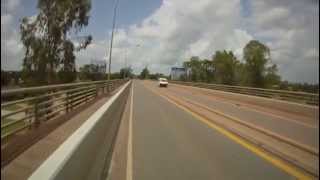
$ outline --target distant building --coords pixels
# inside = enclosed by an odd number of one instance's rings
[[[171,80],[181,80],[179,79],[183,76],[186,76],[187,74],[187,72],[185,68],[181,67],[173,67],[171,68],[171,72],[170,74]]]

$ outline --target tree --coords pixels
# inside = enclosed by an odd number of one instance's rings
[[[237,85],[246,85],[247,80],[248,78],[248,74],[246,70],[246,64],[239,61],[236,66],[234,73],[234,84]]]
[[[120,77],[123,78],[132,78],[133,76],[133,72],[132,74],[133,71],[131,67],[126,67],[128,68],[124,68],[120,69]]]
[[[192,81],[200,81],[201,71],[201,65],[200,58],[198,56],[194,56],[192,57],[191,57],[189,61],[184,62],[183,66],[187,69],[190,69],[190,73],[191,72],[189,77],[188,78]]]
[[[246,60],[246,68],[248,75],[248,84],[257,87],[265,87],[265,82],[266,66],[270,59],[270,49],[265,45],[256,40],[251,40],[245,47],[243,51],[245,62]]]
[[[265,83],[265,87],[268,88],[279,88],[280,86],[281,81],[281,77],[277,74],[278,70],[276,64],[273,64],[273,65],[267,68],[266,70]]]
[[[231,85],[235,83],[235,74],[237,66],[239,63],[239,62],[233,54],[232,51],[227,52],[227,51],[223,50],[225,51],[216,51],[215,55],[213,57],[214,74],[215,80],[218,83],[226,84]]]
[[[123,78],[120,74],[119,72],[114,72],[116,73],[111,73],[110,75],[110,79],[119,79]],[[106,76],[106,78],[107,78],[107,77]]]
[[[166,78],[164,74],[160,73],[156,73],[154,74],[149,74],[149,78],[155,80],[159,79],[161,77]]]
[[[201,61],[201,70],[200,77],[201,81],[208,82],[212,82],[214,79],[214,73],[213,62],[211,60],[205,59]]]
[[[1,86],[7,86],[9,84],[10,80],[8,72],[6,72],[1,69]]]
[[[56,72],[60,71],[61,76],[69,73],[76,74],[75,69],[75,59],[74,52],[85,48],[92,40],[91,36],[86,37],[79,47],[75,48],[73,43],[68,37],[73,31],[76,35],[83,27],[88,25],[89,16],[89,12],[91,8],[91,2],[88,0],[56,0],[52,1],[48,0],[38,0],[38,4],[39,14],[34,18],[23,18],[20,26],[21,34],[21,40],[25,47],[25,56],[23,60],[23,77],[26,82],[40,84],[50,84],[56,82]],[[67,81],[71,81],[76,76],[70,76]]]
[[[179,79],[195,81],[210,82],[213,80],[213,70],[212,61],[211,61],[207,59],[202,60],[197,56],[192,56],[189,61],[185,61],[183,64],[184,68],[188,70],[191,73],[187,75],[189,76],[187,77],[182,77]]]
[[[104,73],[100,72],[99,69],[99,65],[95,64],[87,64],[85,65],[81,67],[80,66],[79,78],[82,80],[88,80],[95,81],[104,79]]]
[[[140,74],[140,78],[142,79],[146,79],[149,78],[149,74],[150,74],[148,69],[149,68],[145,67]]]

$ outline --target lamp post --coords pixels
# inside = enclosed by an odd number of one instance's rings
[[[110,80],[111,70],[111,65],[112,53],[112,49],[113,41],[114,31],[116,20],[116,16],[117,8],[119,0],[116,0],[116,3],[114,8],[113,21],[112,31],[110,44],[109,57],[108,75],[108,80]]]
[[[128,70],[127,65],[127,49],[125,46],[124,59],[125,63],[124,68],[124,73],[123,71],[124,75],[123,76],[125,77],[123,77],[125,80],[127,73]]]

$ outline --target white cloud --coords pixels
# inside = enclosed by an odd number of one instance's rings
[[[159,71],[163,73],[169,73],[171,65],[178,65],[188,58],[192,55],[197,55],[203,58],[210,58],[214,51],[224,49],[236,50],[240,48],[250,39],[243,35],[247,35],[245,31],[240,29],[234,30],[239,19],[240,9],[239,10],[240,0],[232,0],[222,3],[221,1],[215,0],[191,1],[187,3],[182,0],[166,0],[152,15],[143,20],[141,24],[132,25],[128,30],[126,41],[133,42],[142,42],[141,49],[129,48],[129,56],[133,62],[141,62],[136,64],[137,72],[148,64],[152,67],[154,71]],[[234,43],[231,39],[235,39]]]
[[[311,0],[307,1],[295,0],[286,0],[250,1],[250,15],[245,17],[241,17],[241,8],[240,0],[230,0],[226,1],[214,0],[188,1],[182,0],[164,0],[159,8],[139,23],[133,24],[129,28],[116,30],[113,48],[112,61],[112,67],[113,71],[118,71],[125,63],[125,53],[127,57],[128,64],[135,68],[135,72],[139,73],[143,67],[148,65],[152,72],[170,73],[170,67],[179,65],[188,58],[193,55],[197,55],[203,58],[210,58],[216,50],[232,50],[239,59],[241,59],[243,47],[252,39],[256,39],[268,45],[271,49],[272,61],[279,65],[280,73],[286,80],[295,81],[318,82],[319,46],[319,14],[318,1]],[[91,59],[108,59],[109,44],[109,40],[92,38],[94,39],[91,45],[77,54],[77,62],[78,66],[90,62]],[[1,17],[8,25],[11,20],[10,15]],[[19,46],[13,42],[11,46]],[[15,38],[19,37],[16,33]]]
[[[252,1],[253,13],[250,20],[252,29],[251,30],[256,38],[261,39],[268,44],[271,49],[271,53],[273,62],[278,64],[280,72],[284,79],[291,81],[300,81],[315,83],[319,82],[318,73],[319,75],[319,54],[319,10],[318,1],[282,0],[284,1],[271,0],[266,1]]]
[[[20,0],[3,0],[5,1],[1,1],[1,6],[3,6],[5,10],[5,14],[1,14],[1,61],[2,69],[11,70],[16,70],[21,69],[22,64],[23,50],[23,46],[21,42],[20,41],[20,35],[17,28],[14,24],[15,16],[15,11],[19,8],[20,2]]]
[[[271,48],[272,62],[278,64],[280,70],[280,74],[287,80],[294,81],[318,82],[318,68],[319,47],[318,34],[319,30],[318,25],[318,17],[319,9],[311,2],[304,3],[298,0],[290,0],[278,2],[277,0],[263,1],[251,1],[252,5],[252,16],[246,17],[241,17],[239,0],[222,1],[214,0],[190,1],[187,3],[183,0],[165,0],[160,7],[150,16],[146,18],[139,24],[134,24],[126,30],[120,29],[115,36],[115,40],[113,58],[114,67],[120,68],[123,63],[125,49],[128,48],[128,61],[135,68],[135,72],[139,73],[146,64],[154,72],[169,73],[171,66],[181,65],[182,62],[191,56],[196,55],[202,58],[210,58],[213,53],[217,50],[232,50],[239,59],[242,59],[243,47],[252,39],[256,38],[266,44]],[[142,44],[138,49],[135,44]]]

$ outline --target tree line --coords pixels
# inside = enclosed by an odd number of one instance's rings
[[[279,87],[281,83],[281,79],[278,74],[278,70],[276,64],[271,63],[270,50],[267,46],[260,42],[256,40],[252,40],[243,48],[243,62],[237,59],[233,52],[224,50],[215,52],[211,59],[201,59],[195,55],[188,60],[183,63],[184,68],[187,69],[187,73],[181,76],[179,80],[186,81],[203,82],[210,83],[214,83],[230,85],[236,85],[256,87],[263,88],[275,88]]]
[[[162,73],[152,73],[154,74],[150,73],[150,72],[146,66],[144,69],[143,68],[139,76],[137,77],[140,79],[149,79],[156,80],[161,77],[164,78],[168,78],[169,80],[169,76],[167,76]]]
[[[241,86],[245,86],[261,88],[279,89],[283,90],[302,91],[313,93],[319,93],[319,84],[298,83],[294,83],[286,81],[282,81],[278,71],[277,65],[271,62],[271,56],[269,47],[256,40],[252,40],[243,48],[243,61],[241,61],[235,56],[233,52],[224,50],[215,52],[210,59],[201,59],[197,56],[193,56],[188,60],[183,62],[183,66],[186,70],[186,73],[180,76],[179,80],[184,81],[212,83]],[[164,75],[159,73],[151,74],[146,66],[141,72],[139,76],[140,79],[157,79],[160,77],[167,77]]]

